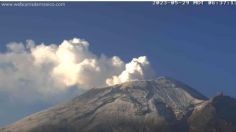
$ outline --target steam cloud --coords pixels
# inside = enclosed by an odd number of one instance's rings
[[[116,76],[112,76],[111,78],[106,79],[106,84],[111,85],[122,83],[127,81],[138,80],[151,79],[149,78],[154,76],[153,71],[152,71],[146,56],[140,56],[142,57],[134,58],[133,58],[131,62],[130,62],[125,65],[125,69],[120,74]]]
[[[112,85],[122,83],[127,81],[149,79],[154,77],[154,73],[146,56],[142,56],[137,58],[133,58],[130,62],[126,63],[119,58],[118,56],[108,57],[104,55],[97,56],[89,50],[89,44],[87,41],[77,38],[70,40],[64,40],[60,45],[54,44],[47,45],[43,44],[36,45],[32,40],[27,41],[26,44],[20,43],[11,43],[7,44],[7,51],[3,53],[0,53],[0,92],[6,93],[6,95],[10,95],[9,98],[15,100],[19,99],[27,101],[31,101],[34,99],[42,99],[42,96],[48,99],[54,96],[59,95],[70,88],[75,87],[85,89],[95,87],[100,87],[108,85]],[[29,100],[30,95],[32,99]]]

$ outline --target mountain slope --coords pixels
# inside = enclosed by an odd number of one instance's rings
[[[203,123],[201,121],[205,115],[212,115],[212,121],[217,114],[212,114],[211,107],[208,111],[207,106],[212,104],[212,107],[217,110],[226,111],[219,109],[225,99],[224,99],[219,103],[214,103],[215,101],[209,100],[201,94],[193,89],[182,83],[167,77],[162,77],[154,81],[137,81],[129,82],[109,87],[103,88],[92,89],[82,95],[75,98],[67,103],[56,106],[41,112],[36,113],[25,118],[13,124],[1,129],[0,130],[4,132],[16,132],[20,131],[25,132],[71,132],[75,131],[84,132],[135,132],[141,131],[148,132],[170,132],[175,131],[179,132],[201,130],[197,127],[207,126],[210,121],[208,120]],[[230,104],[236,104],[234,100],[227,104],[231,108]],[[236,110],[233,105],[231,114],[235,114],[234,110]],[[225,116],[225,112],[220,112],[219,115]],[[205,108],[207,112],[204,114]],[[230,119],[229,122],[234,121]]]
[[[189,126],[189,131],[192,132],[200,132],[198,131],[205,132],[236,132],[236,99],[231,98],[231,97],[219,95],[205,102],[199,106],[195,108],[192,114],[189,118],[188,120]]]

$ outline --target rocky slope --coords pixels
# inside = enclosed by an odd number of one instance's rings
[[[236,101],[232,98],[223,96],[219,96],[209,99],[193,89],[182,83],[167,77],[162,77],[154,81],[135,81],[104,88],[100,88],[92,89],[82,95],[75,98],[69,102],[64,104],[58,105],[47,110],[36,113],[16,122],[15,123],[0,129],[1,132],[157,132],[155,131],[162,132],[236,132]]]

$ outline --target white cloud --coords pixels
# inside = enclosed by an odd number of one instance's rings
[[[53,98],[62,96],[64,94],[72,87],[76,87],[80,89],[86,89],[94,87],[100,87],[108,85],[113,85],[127,81],[149,79],[154,75],[149,62],[145,56],[134,58],[127,64],[118,57],[119,56],[108,57],[104,55],[97,56],[89,50],[89,43],[81,39],[75,38],[71,40],[65,40],[60,44],[52,44],[48,45],[44,44],[36,44],[32,41],[27,41],[26,44],[20,43],[11,43],[7,45],[8,50],[4,53],[0,53],[0,92],[3,92],[9,95],[9,100],[29,102],[40,100],[53,100]]]

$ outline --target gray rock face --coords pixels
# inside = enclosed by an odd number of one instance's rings
[[[219,95],[207,101],[195,108],[191,115],[188,119],[189,129],[190,132],[236,132],[236,99],[234,99],[230,97]]]
[[[129,82],[109,87],[92,89],[88,91],[84,94],[75,98],[69,102],[64,104],[58,105],[47,110],[36,113],[16,122],[15,123],[0,129],[1,132],[157,132],[183,132],[191,131],[193,132],[200,127],[204,126],[198,118],[204,112],[198,112],[205,110],[209,103],[208,99],[193,89],[179,82],[167,77],[162,77],[154,81],[137,81]],[[211,109],[209,109],[207,114],[211,115]],[[206,124],[209,122],[207,119]]]

